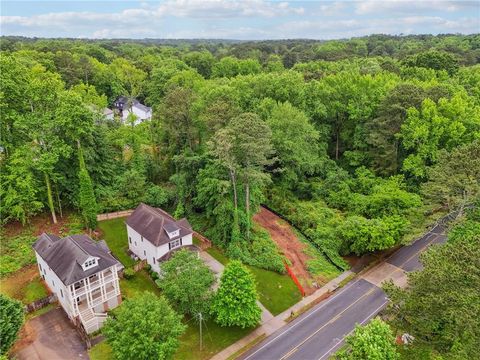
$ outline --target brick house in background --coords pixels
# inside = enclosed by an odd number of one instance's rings
[[[127,219],[126,222],[128,237],[128,244],[130,251],[137,257],[147,262],[155,272],[160,273],[160,263],[169,259],[174,251],[182,248],[186,248],[193,251],[200,251],[193,243],[192,237],[193,231],[188,221],[184,218],[177,221],[170,215],[162,209],[151,207],[145,204],[141,203]]]
[[[97,330],[102,326],[107,316],[106,312],[118,306],[121,302],[121,295],[120,291],[118,273],[123,267],[119,261],[112,254],[104,241],[96,242],[86,235],[74,235],[63,238],[53,235],[43,233],[33,245],[40,274],[49,288],[56,296],[59,302],[71,320],[79,320],[88,334]]]

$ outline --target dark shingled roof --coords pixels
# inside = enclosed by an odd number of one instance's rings
[[[150,242],[156,247],[168,243],[173,240],[193,233],[191,226],[185,218],[177,221],[170,215],[162,209],[150,207],[142,202],[127,219],[126,222],[129,226]],[[176,230],[180,229],[179,236],[169,238],[167,232],[171,232]]]
[[[115,265],[120,268],[122,267],[119,261],[113,257],[106,243],[103,241],[96,242],[86,235],[74,235],[68,236],[62,239],[57,236],[43,233],[33,245],[33,248],[65,285],[67,286],[96,273]],[[84,271],[81,265],[90,257],[94,257],[98,258],[98,265]]]
[[[114,107],[120,110],[123,110],[124,108],[128,103],[128,98],[125,96],[120,96],[115,100],[114,105]],[[132,107],[135,106],[146,112],[151,111],[151,107],[146,106],[141,103],[136,99],[133,99],[131,105]]]
[[[199,251],[200,253],[200,248],[195,245],[186,245],[174,249],[168,252],[161,257],[156,260],[159,262],[168,261],[174,254],[176,252],[183,249],[187,249],[187,250],[198,253]]]

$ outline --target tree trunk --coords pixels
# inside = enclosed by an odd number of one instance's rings
[[[49,176],[48,175],[47,173],[44,174],[45,178],[45,182],[47,187],[47,191],[48,201],[49,206],[52,216],[53,223],[56,224],[57,222],[57,220],[55,212],[53,198],[52,193]]]
[[[234,170],[230,170],[230,175],[233,189],[234,197],[234,206],[236,212],[238,207],[238,202],[236,184],[236,179]]]
[[[336,115],[336,125],[335,129],[336,135],[335,155],[335,160],[338,160],[339,158],[339,126],[339,121],[338,112]]]
[[[245,204],[247,219],[247,227],[246,231],[247,239],[250,239],[250,193],[248,179],[246,182],[245,190],[246,204]]]
[[[57,185],[55,186],[56,192],[57,200],[59,208],[60,218],[63,218],[63,214],[62,209],[61,202],[59,194],[58,186]]]

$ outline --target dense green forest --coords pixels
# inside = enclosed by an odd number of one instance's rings
[[[413,240],[437,219],[453,210],[468,213],[455,221],[446,246],[434,247],[422,257],[425,271],[411,274],[407,290],[386,287],[393,304],[389,310],[394,331],[414,334],[416,346],[403,348],[402,358],[474,358],[478,343],[478,254],[479,212],[466,206],[480,201],[480,35],[402,36],[373,35],[368,37],[334,41],[289,40],[250,42],[215,40],[100,40],[0,38],[0,103],[1,125],[0,162],[0,213],[2,225],[16,223],[26,226],[37,214],[48,214],[54,223],[66,214],[80,214],[85,229],[97,228],[96,214],[134,208],[141,202],[169,210],[176,218],[186,216],[195,228],[207,236],[231,258],[268,270],[284,272],[284,260],[272,239],[252,221],[261,203],[276,211],[296,227],[301,237],[311,243],[312,259],[308,271],[328,278],[349,267],[344,256],[378,252]],[[34,261],[29,248],[34,236],[16,236],[4,242],[0,277]],[[107,119],[103,113],[120,95],[153,107],[153,119],[136,125],[135,117]]]
[[[263,202],[289,219],[338,269],[347,267],[340,255],[359,254],[390,248],[421,233],[427,216],[473,202],[479,193],[479,176],[471,161],[480,155],[480,35],[404,36],[374,35],[362,38],[328,42],[294,40],[251,42],[217,41],[181,41],[171,42],[1,38],[1,51],[1,217],[3,222],[19,221],[24,224],[39,212],[50,212],[54,223],[65,209],[78,210],[88,227],[96,228],[95,214],[136,207],[140,202],[169,209],[178,217],[187,216],[232,257],[259,262],[266,268],[282,270],[278,257],[269,256],[273,245],[253,227],[252,216]],[[104,119],[103,112],[120,94],[153,107],[153,120],[138,124]]]

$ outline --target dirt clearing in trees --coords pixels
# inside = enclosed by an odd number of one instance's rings
[[[307,270],[307,263],[312,258],[303,252],[307,247],[307,245],[299,240],[295,233],[289,224],[272,212],[265,208],[261,207],[259,212],[254,217],[254,221],[259,225],[268,231],[271,237],[279,247],[281,251],[289,260],[291,264],[290,267],[292,271],[301,283],[307,295],[313,293],[316,289],[311,285],[315,281]]]

